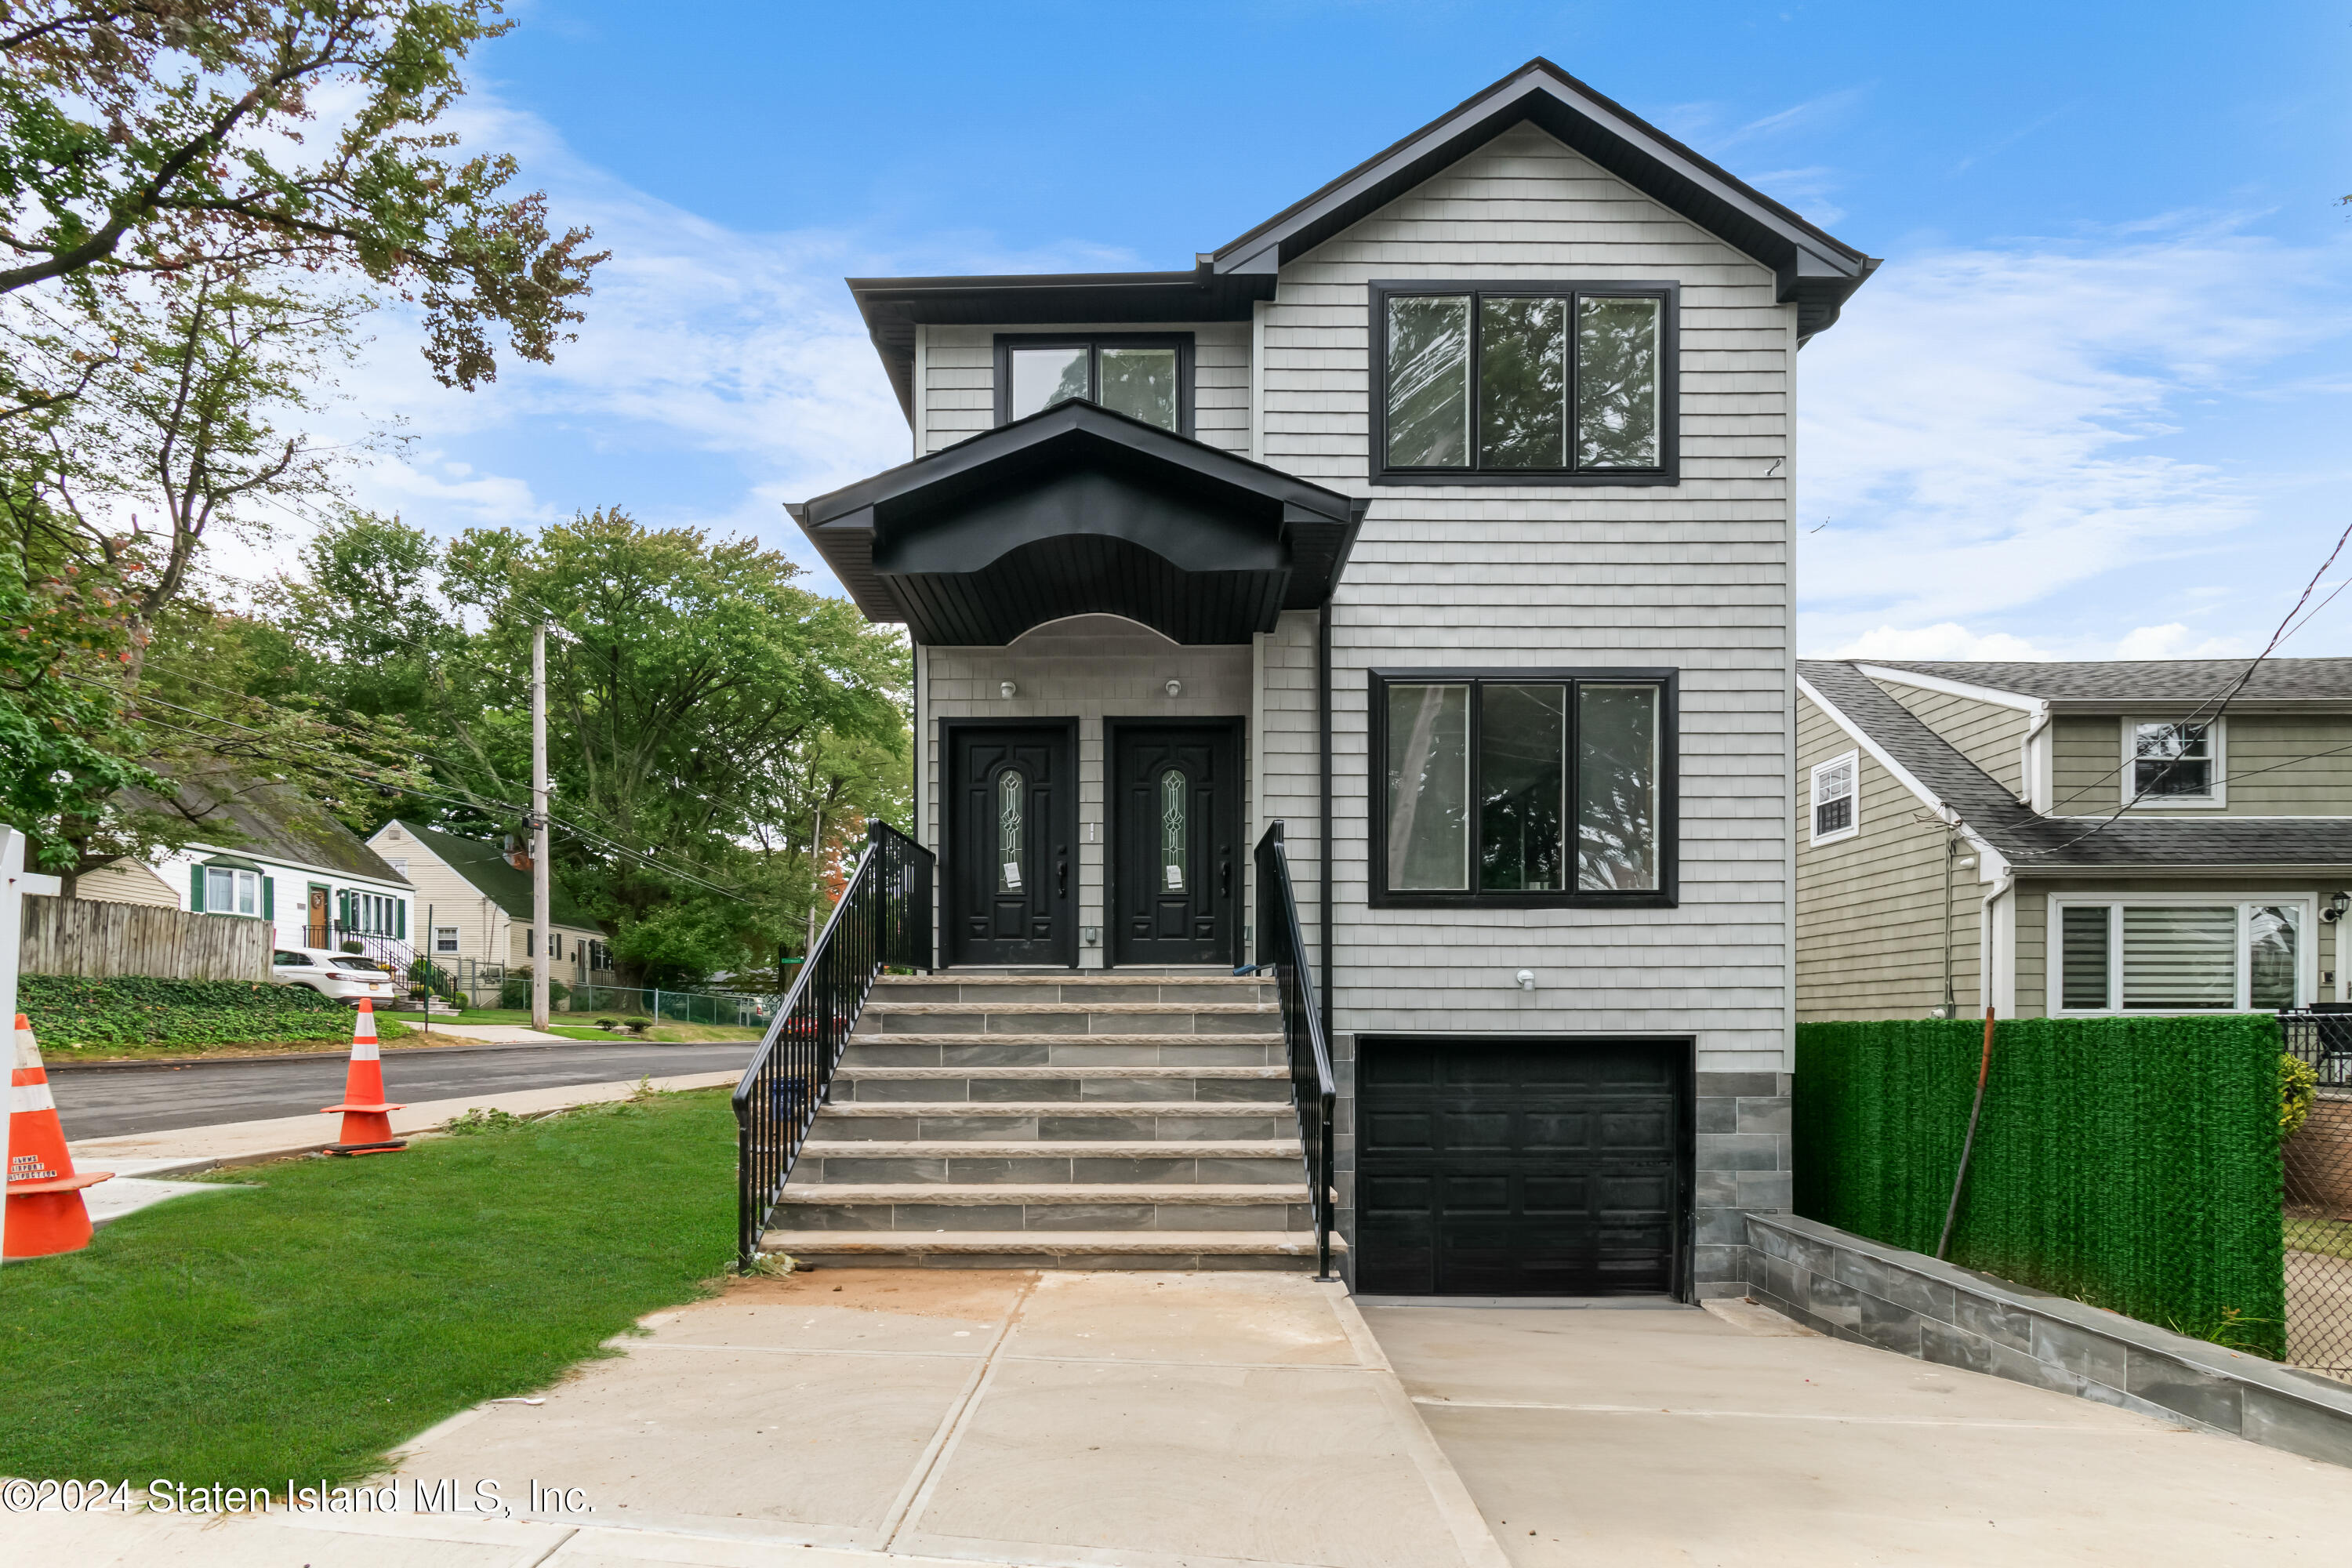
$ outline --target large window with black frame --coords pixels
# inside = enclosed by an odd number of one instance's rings
[[[1675,481],[1675,289],[1655,284],[1510,285],[1385,283],[1372,289],[1375,374],[1373,479],[1390,483],[1619,484]]]
[[[1373,899],[1380,903],[1671,903],[1675,895],[1674,679],[1670,671],[1390,672],[1375,675],[1371,698],[1376,755],[1382,760]]]

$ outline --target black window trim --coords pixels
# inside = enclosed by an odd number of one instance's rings
[[[1672,281],[1375,279],[1368,285],[1370,375],[1368,392],[1370,441],[1367,456],[1369,483],[1388,486],[1513,486],[1524,488],[1679,485],[1680,476],[1679,329],[1680,283]],[[1477,297],[1483,294],[1563,297],[1578,295],[1662,298],[1664,304],[1662,329],[1660,468],[1642,470],[1511,469],[1484,470],[1475,468],[1391,468],[1386,461],[1386,305],[1391,295],[1460,295],[1473,298],[1471,355],[1474,439],[1476,418]],[[1570,407],[1574,407],[1573,363],[1571,354]]]
[[[1178,434],[1189,438],[1194,436],[1194,334],[1188,332],[1130,333],[1125,332],[997,333],[994,342],[993,402],[994,422],[999,427],[1011,422],[1010,353],[1014,349],[1086,347],[1094,352],[1103,347],[1174,348],[1177,353]],[[1089,401],[1098,401],[1098,355],[1089,352]]]
[[[1368,672],[1368,798],[1371,810],[1367,823],[1368,903],[1372,908],[1676,908],[1679,902],[1678,697],[1679,670],[1668,668],[1553,667],[1481,667],[1455,668],[1376,668]],[[1659,888],[1648,891],[1490,892],[1476,888],[1477,701],[1470,701],[1470,742],[1473,888],[1461,891],[1390,889],[1386,855],[1388,815],[1386,689],[1391,684],[1454,683],[1456,684],[1651,683],[1660,687],[1659,808]],[[1577,746],[1573,702],[1570,710],[1571,754]]]

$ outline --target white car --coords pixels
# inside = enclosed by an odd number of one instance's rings
[[[279,949],[273,953],[272,979],[277,984],[309,988],[322,995],[353,1003],[364,997],[381,1005],[394,999],[395,978],[384,965],[369,958],[316,949]]]

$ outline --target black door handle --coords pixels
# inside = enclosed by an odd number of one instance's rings
[[[1221,881],[1220,897],[1224,898],[1231,898],[1231,889],[1232,862],[1228,859],[1221,863]]]
[[[1057,897],[1066,897],[1068,863],[1066,857],[1057,861],[1056,874],[1057,881]]]

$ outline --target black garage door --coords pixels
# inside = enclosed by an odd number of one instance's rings
[[[1685,1046],[1566,1040],[1363,1041],[1358,1061],[1357,1289],[1367,1293],[1576,1296],[1675,1291],[1685,1214]]]

